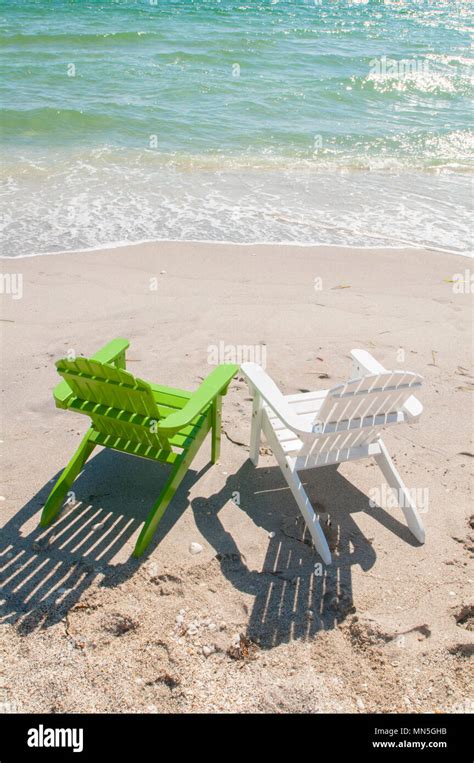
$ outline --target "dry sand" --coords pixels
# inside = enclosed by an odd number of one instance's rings
[[[465,258],[430,252],[163,243],[111,250],[3,261],[4,271],[23,275],[23,298],[2,295],[3,436],[4,448],[0,543],[0,711],[288,712],[455,711],[473,709],[469,658],[473,650],[472,567],[469,571],[474,532],[468,497],[472,470],[472,336],[470,294],[455,294],[450,279],[470,265]],[[39,514],[55,477],[70,457],[87,425],[87,418],[55,409],[51,391],[57,380],[53,361],[70,350],[89,355],[116,335],[131,339],[127,365],[134,374],[160,383],[194,389],[209,371],[208,346],[216,344],[266,346],[267,371],[286,393],[331,386],[349,376],[351,348],[365,348],[387,367],[404,367],[424,375],[424,413],[417,425],[392,428],[384,437],[407,484],[425,502],[426,545],[419,546],[406,529],[399,509],[369,508],[370,490],[382,490],[383,479],[375,464],[362,461],[305,473],[305,484],[315,507],[331,516],[330,538],[335,562],[319,576],[313,573],[318,557],[310,546],[293,500],[269,451],[256,471],[248,461],[250,399],[241,375],[233,382],[224,403],[224,432],[220,464],[208,466],[210,445],[205,445],[165,516],[148,555],[138,562],[130,557],[140,526],[167,475],[166,468],[109,451],[96,451],[74,486],[76,502],[46,532],[38,529]],[[202,553],[190,554],[191,542],[202,544]]]

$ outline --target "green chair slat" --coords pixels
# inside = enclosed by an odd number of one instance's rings
[[[96,444],[131,455],[153,460],[168,464],[173,464],[180,455],[168,450],[157,448],[150,445],[134,443],[125,439],[111,435],[106,435],[100,432],[94,432],[91,437],[91,441]]]
[[[150,383],[151,390],[156,403],[161,404],[167,407],[178,409],[182,409],[189,399],[191,399],[193,393],[181,390],[175,388],[167,387]]]

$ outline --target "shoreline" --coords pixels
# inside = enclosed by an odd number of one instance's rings
[[[467,259],[474,259],[474,252],[461,252],[453,250],[420,245],[395,245],[391,246],[371,245],[362,246],[352,245],[328,244],[323,243],[319,244],[293,241],[269,242],[260,241],[254,242],[236,242],[223,240],[195,239],[144,239],[132,242],[123,241],[111,242],[93,247],[81,249],[72,249],[24,254],[9,256],[0,254],[0,259],[5,261],[30,259],[42,257],[46,257],[90,254],[94,252],[101,253],[123,250],[133,250],[145,245],[153,245],[160,246],[170,244],[197,245],[234,247],[238,248],[253,247],[294,247],[298,249],[331,250],[343,250],[363,252],[368,251],[392,251],[403,252],[445,254],[451,256],[457,256]]]

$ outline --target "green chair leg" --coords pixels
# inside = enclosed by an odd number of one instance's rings
[[[174,464],[169,479],[161,492],[155,504],[149,513],[138,539],[133,554],[137,558],[143,554],[150,542],[157,528],[159,523],[187,472],[193,459],[200,447],[208,432],[208,428],[203,428],[190,447]]]
[[[220,455],[221,437],[222,407],[222,396],[218,395],[215,399],[212,406],[212,435],[211,458],[212,463],[216,463],[218,460]]]
[[[58,479],[49,496],[43,509],[40,522],[40,527],[47,527],[53,520],[59,512],[69,490],[95,446],[95,443],[90,440],[91,435],[93,432],[92,428],[87,432],[69,463]]]

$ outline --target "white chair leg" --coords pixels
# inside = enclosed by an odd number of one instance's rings
[[[262,418],[262,399],[258,392],[254,389],[253,394],[253,403],[251,425],[250,448],[250,452],[249,456],[254,465],[258,466],[261,436]]]
[[[264,423],[264,431],[271,448],[294,497],[310,533],[315,547],[325,564],[330,565],[332,562],[332,556],[325,536],[318,518],[306,493],[294,465],[293,461],[285,456],[282,451],[281,446],[270,424],[267,419]]]
[[[296,470],[292,469],[290,464],[287,459],[286,468],[283,469],[283,473],[296,501],[310,533],[317,551],[322,558],[325,564],[329,565],[332,561],[331,553],[325,536],[318,518],[306,493]]]
[[[416,507],[402,479],[395,466],[383,441],[379,439],[378,443],[381,451],[379,455],[374,456],[377,463],[390,487],[395,491],[399,505],[403,512],[409,529],[418,541],[423,544],[425,541],[425,531],[420,517]]]

